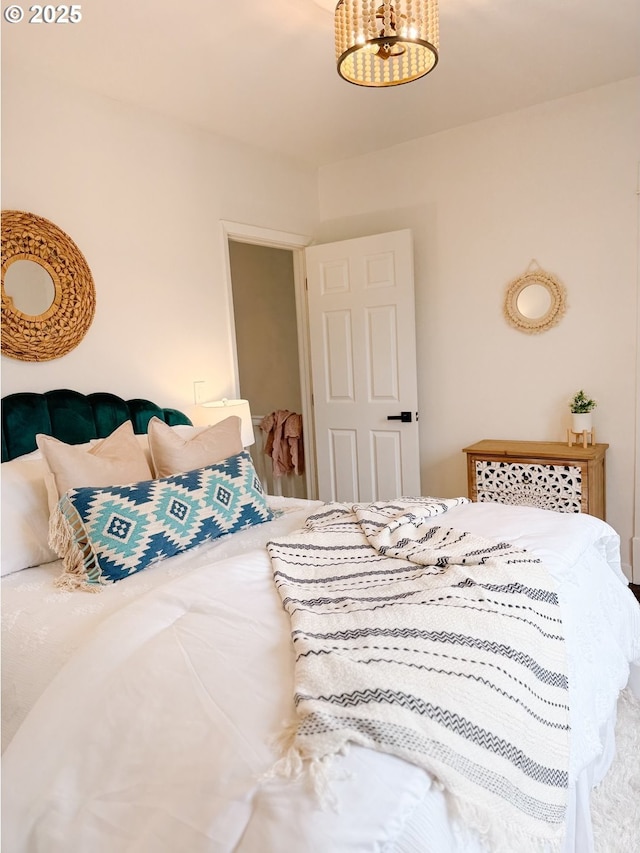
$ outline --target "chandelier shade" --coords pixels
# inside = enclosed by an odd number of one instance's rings
[[[338,73],[346,80],[357,85],[372,87],[385,87],[411,82],[429,73],[437,65],[439,40],[438,0],[369,0],[339,0],[335,12],[335,47]]]

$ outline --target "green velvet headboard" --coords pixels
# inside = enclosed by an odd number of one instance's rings
[[[157,416],[171,426],[182,424],[192,425],[190,419],[179,410],[162,408],[145,399],[134,399],[127,401],[110,393],[96,393],[85,395],[71,390],[61,389],[40,394],[27,392],[8,395],[2,401],[1,421],[2,425],[2,463],[36,449],[35,435],[39,433],[51,435],[69,444],[85,443],[93,439],[106,437],[126,420],[132,420],[135,434],[146,433],[148,423],[152,416]]]

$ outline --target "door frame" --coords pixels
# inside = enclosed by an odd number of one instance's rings
[[[305,258],[304,249],[314,241],[310,236],[264,228],[225,220],[221,220],[222,253],[230,323],[230,342],[232,357],[233,381],[236,396],[240,395],[238,361],[229,244],[229,240],[263,246],[288,250],[292,252],[295,295],[298,345],[300,364],[300,382],[303,428],[303,442],[305,457],[305,475],[307,498],[315,498],[317,493],[316,456],[308,322]]]
[[[634,490],[634,516],[631,561],[631,583],[640,584],[640,453],[638,449],[640,445],[640,393],[636,393],[635,428],[635,467]],[[640,380],[640,161],[638,163],[637,186],[636,190],[637,206],[637,218],[636,225],[637,229],[636,280],[637,295],[636,304],[637,317],[636,322],[636,389]]]

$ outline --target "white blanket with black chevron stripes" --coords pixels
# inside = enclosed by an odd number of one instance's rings
[[[297,712],[278,770],[289,774],[310,770],[315,779],[323,777],[327,762],[351,742],[395,755],[425,768],[443,786],[461,817],[486,837],[492,850],[557,850],[563,836],[568,784],[569,718],[565,647],[559,605],[551,577],[539,560],[509,545],[448,528],[438,516],[465,500],[404,499],[367,505],[328,504],[309,518],[303,530],[268,544],[275,582],[291,621],[295,658],[295,700]]]

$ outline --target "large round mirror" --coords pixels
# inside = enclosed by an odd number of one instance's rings
[[[545,331],[558,323],[566,309],[565,288],[555,277],[539,269],[529,272],[509,284],[504,305],[505,316],[510,324],[521,331],[529,333],[537,333]]]
[[[77,346],[88,330],[95,312],[95,290],[92,275],[84,256],[69,236],[49,220],[27,212],[8,210],[2,211],[2,354],[25,361],[42,361],[61,357]]]

